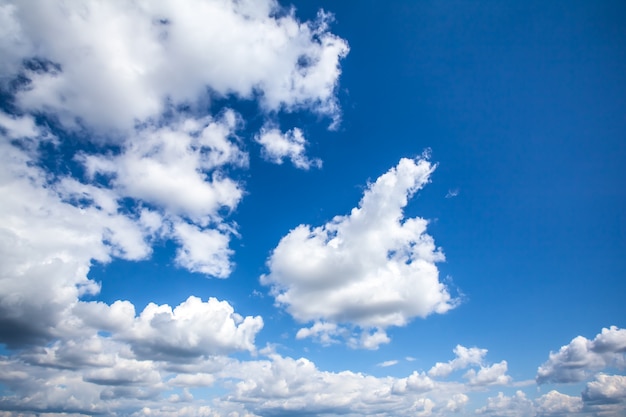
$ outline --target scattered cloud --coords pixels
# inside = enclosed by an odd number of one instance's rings
[[[538,384],[550,382],[557,383],[578,382],[589,378],[593,373],[609,367],[624,369],[626,365],[626,330],[613,326],[604,329],[592,340],[579,336],[573,339],[569,344],[564,346],[557,352],[550,352],[549,360],[538,368],[536,379]]]
[[[320,321],[341,325],[354,325],[365,329],[361,338],[356,344],[362,347],[373,348],[389,341],[384,331],[385,327],[406,325],[413,317],[424,317],[433,313],[444,313],[454,307],[456,302],[449,294],[445,285],[439,281],[436,263],[444,260],[444,255],[426,232],[427,221],[420,218],[404,218],[403,209],[413,195],[427,183],[435,166],[425,159],[402,159],[397,165],[368,186],[358,206],[345,216],[337,216],[323,226],[300,225],[283,237],[268,259],[269,273],[261,277],[261,283],[270,286],[277,303],[285,308],[299,322]]]
[[[457,188],[453,189],[449,189],[445,197],[446,199],[457,197],[461,191]]]
[[[501,391],[497,396],[488,398],[485,406],[475,410],[476,414],[491,416],[506,417],[529,417],[534,416],[534,406],[532,401],[527,398],[525,393],[521,391],[517,391],[514,395],[510,397],[505,396]]]
[[[580,397],[575,397],[563,394],[555,390],[553,390],[536,399],[535,401],[537,413],[540,416],[568,416],[580,412],[582,408],[582,401]]]
[[[456,370],[465,369],[471,365],[481,365],[487,352],[487,349],[480,349],[475,347],[469,348],[459,345],[457,345],[454,350],[456,358],[446,363],[437,362],[428,372],[429,376],[434,377],[445,377]]]
[[[307,170],[312,167],[321,168],[323,162],[319,159],[310,159],[306,157],[305,150],[307,142],[301,130],[297,128],[291,129],[283,134],[279,129],[264,127],[259,134],[255,135],[255,140],[262,145],[262,153],[265,158],[271,162],[278,164],[282,164],[284,159],[288,158],[295,167]]]
[[[398,364],[398,360],[389,360],[377,364],[377,366],[382,367],[388,367],[393,366],[397,364]]]

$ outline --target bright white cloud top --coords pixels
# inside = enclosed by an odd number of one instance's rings
[[[406,140],[395,143],[394,121],[375,124],[389,137],[353,139],[355,128],[397,110],[393,100],[377,101],[375,116],[355,122],[346,117],[346,109],[363,109],[368,101],[343,97],[362,93],[343,88],[350,43],[350,22],[334,20],[332,3],[328,11],[294,7],[273,0],[91,1],[0,0],[0,416],[300,416],[622,416],[626,408],[626,332],[620,319],[608,313],[572,334],[558,334],[542,343],[520,332],[541,354],[525,358],[493,337],[494,329],[506,330],[508,323],[487,323],[491,337],[479,332],[482,323],[465,306],[504,282],[496,298],[512,301],[516,295],[503,277],[478,274],[470,277],[485,285],[464,297],[447,272],[443,248],[461,238],[440,225],[436,206],[459,204],[469,217],[476,206],[466,202],[477,190],[460,178],[449,179],[427,153],[411,158],[430,144]],[[373,49],[396,27],[370,25],[364,38]],[[372,92],[395,76],[365,75]],[[491,232],[504,242],[497,230],[482,230],[463,242],[469,248]],[[478,261],[485,270],[498,255],[484,249]],[[367,58],[392,67],[378,49]],[[343,135],[341,140],[324,140],[330,135]]]
[[[359,326],[366,331],[355,344],[374,350],[381,343],[390,342],[383,330],[390,326],[402,326],[415,317],[425,317],[432,313],[444,313],[453,307],[455,303],[445,286],[439,280],[436,263],[445,259],[426,231],[427,221],[420,218],[404,218],[403,209],[413,195],[427,183],[435,167],[425,159],[402,159],[397,166],[380,177],[368,187],[358,207],[353,209],[349,215],[336,217],[326,225],[312,228],[301,224],[281,240],[268,261],[269,273],[261,278],[261,283],[272,286],[272,293],[279,305],[284,305],[293,317],[300,322],[318,321],[311,329],[304,329],[299,332],[300,337],[312,336],[328,340],[330,335],[342,332],[335,324],[347,324]],[[369,329],[375,329],[375,333],[368,335]],[[322,322],[332,324],[325,327]]]

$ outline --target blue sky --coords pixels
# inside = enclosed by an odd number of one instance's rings
[[[425,416],[620,416],[626,411],[626,332],[624,325],[626,206],[626,78],[626,9],[619,1],[489,2],[293,2],[210,0],[138,3],[89,1],[81,4],[0,1],[0,193],[0,354],[0,410],[4,415],[219,416],[338,415]]]

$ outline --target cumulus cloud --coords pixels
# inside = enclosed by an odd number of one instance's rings
[[[0,250],[3,260],[0,269],[0,340],[9,344],[35,341],[41,337],[50,337],[63,331],[57,325],[62,317],[67,314],[79,297],[99,292],[99,284],[86,277],[92,261],[107,262],[114,256],[134,260],[146,258],[151,252],[141,228],[128,217],[120,213],[115,199],[109,191],[95,187],[81,186],[70,179],[52,184],[44,171],[38,167],[30,156],[8,143],[4,137],[0,139],[0,192],[6,197],[0,207]],[[83,207],[73,203],[78,198],[89,203]]]
[[[316,159],[311,160],[305,156],[305,150],[307,142],[301,130],[297,128],[295,128],[283,133],[279,129],[264,127],[261,131],[254,139],[262,145],[262,153],[265,158],[270,161],[277,164],[282,164],[286,157],[298,168],[307,170],[312,167],[320,168],[322,164],[322,160]]]
[[[568,416],[580,412],[582,408],[582,401],[580,397],[575,397],[563,394],[555,390],[552,390],[535,400],[536,409],[539,416]]]
[[[263,325],[263,321],[260,316],[244,318],[237,314],[229,303],[212,298],[205,302],[191,295],[188,299],[173,309],[167,305],[157,305],[150,302],[133,323],[132,327],[120,333],[118,337],[131,343],[133,350],[142,357],[159,358],[174,360],[194,356],[227,354],[237,350],[254,351],[254,338]]]
[[[601,373],[595,376],[595,380],[588,382],[585,389],[582,393],[582,398],[586,405],[590,405],[594,406],[606,404],[622,404],[622,409],[625,409],[626,399],[626,376],[618,375],[609,375]]]
[[[505,385],[511,382],[511,377],[506,374],[508,367],[508,363],[504,360],[500,362],[487,367],[481,367],[478,372],[471,368],[465,375],[470,385],[478,386],[499,385]]]
[[[514,395],[509,397],[504,395],[501,391],[497,396],[488,398],[485,406],[475,410],[476,414],[491,416],[506,417],[531,417],[535,415],[533,402],[527,398],[525,393],[521,391],[517,391]]]
[[[610,367],[615,367],[619,369],[624,369],[626,362],[625,354],[626,350],[626,330],[613,326],[604,329],[592,340],[579,336],[573,339],[568,345],[562,346],[558,352],[551,352],[548,360],[538,368],[536,379],[538,384],[553,382],[560,383],[584,381],[594,372]]]
[[[360,326],[365,329],[378,329],[372,334],[366,331],[363,341],[370,343],[370,349],[389,340],[383,330],[389,326],[402,326],[415,317],[424,317],[433,313],[444,313],[454,307],[456,302],[451,297],[445,285],[439,281],[436,263],[445,258],[426,231],[427,221],[420,218],[404,218],[403,210],[412,196],[427,183],[435,166],[425,159],[402,159],[397,165],[368,186],[360,203],[349,215],[338,216],[324,225],[315,227],[300,225],[283,237],[272,253],[267,263],[270,272],[260,278],[262,283],[270,286],[277,303],[285,308],[299,322],[319,321]]]
[[[481,365],[487,352],[487,349],[480,349],[476,347],[468,348],[461,345],[457,345],[454,350],[456,358],[446,363],[437,362],[427,373],[432,377],[445,377],[455,370],[464,369],[471,365]]]
[[[3,33],[0,52],[4,58],[0,76],[6,79],[16,73],[22,61],[31,62],[21,70],[28,82],[16,96],[22,109],[53,112],[69,127],[78,122],[97,128],[132,128],[135,122],[158,116],[165,110],[168,101],[175,104],[196,103],[208,89],[220,96],[234,94],[242,98],[257,97],[265,111],[290,110],[305,108],[337,119],[340,115],[334,92],[340,72],[339,62],[348,52],[347,42],[327,31],[330,15],[321,13],[315,22],[299,22],[292,11],[282,9],[274,0],[254,2],[194,0],[174,3],[168,2],[129,3],[122,1],[101,2],[93,0],[79,4],[30,0],[2,5],[0,16]]]

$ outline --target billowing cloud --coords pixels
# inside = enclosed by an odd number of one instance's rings
[[[580,412],[582,408],[582,401],[580,397],[575,397],[563,394],[555,390],[553,390],[535,400],[537,414],[540,416],[568,416]]]
[[[265,127],[261,131],[254,139],[262,146],[262,153],[265,158],[270,161],[277,164],[282,164],[284,159],[289,159],[295,167],[305,170],[314,167],[321,167],[322,161],[318,159],[310,160],[305,154],[305,150],[307,142],[301,130],[297,128],[295,128],[284,133],[278,129]]]
[[[621,404],[622,411],[626,404],[626,376],[620,375],[608,375],[603,373],[596,375],[594,380],[587,383],[585,389],[582,393],[582,398],[587,406],[593,406],[597,407],[602,405]]]
[[[320,14],[315,22],[299,22],[291,11],[282,9],[274,0],[242,1],[191,0],[173,3],[161,1],[142,3],[86,1],[80,4],[30,0],[1,5],[3,40],[0,44],[3,61],[1,77],[5,79],[15,75],[23,62],[22,74],[27,81],[17,92],[19,106],[26,110],[53,112],[68,127],[80,122],[92,127],[129,129],[137,122],[160,116],[169,103],[194,105],[206,96],[207,89],[220,96],[234,94],[242,98],[258,98],[263,109],[271,111],[305,108],[336,118],[340,115],[334,92],[340,72],[339,60],[348,53],[347,43],[327,30],[330,15]]]
[[[521,391],[517,391],[513,396],[505,396],[501,391],[497,396],[488,398],[485,406],[475,410],[475,414],[501,417],[531,417],[535,415],[533,402],[527,398],[525,393]]]
[[[579,336],[573,339],[569,344],[564,346],[557,352],[550,352],[549,360],[538,368],[536,380],[540,384],[548,382],[562,383],[567,382],[576,382],[584,380],[593,373],[609,367],[624,369],[626,362],[625,354],[626,350],[626,330],[613,326],[604,329],[592,340]]]
[[[505,385],[512,381],[511,377],[506,374],[508,367],[508,363],[504,360],[500,362],[487,367],[482,367],[477,371],[470,369],[465,375],[468,380],[470,385],[480,386],[497,385]]]
[[[432,377],[445,377],[455,370],[464,369],[471,365],[481,365],[487,352],[487,349],[480,349],[475,347],[467,348],[461,345],[457,345],[454,350],[456,358],[446,363],[437,362],[427,373]]]
[[[312,321],[355,325],[367,329],[378,329],[372,334],[365,332],[360,345],[372,348],[388,341],[383,329],[390,326],[402,326],[415,317],[424,317],[433,313],[444,313],[456,305],[445,285],[439,281],[436,263],[445,258],[426,231],[427,221],[420,218],[404,218],[403,209],[413,195],[427,183],[435,167],[427,159],[402,159],[397,165],[368,186],[358,207],[353,209],[349,215],[339,216],[322,226],[300,225],[283,237],[268,259],[269,273],[261,277],[261,283],[270,286],[277,303],[285,308],[297,320],[304,323]],[[318,334],[320,326],[316,324],[306,334]]]
[[[137,318],[130,329],[122,331],[118,337],[131,343],[132,348],[141,356],[174,360],[192,356],[226,354],[238,350],[254,351],[254,338],[263,325],[262,317],[249,317],[244,318],[237,314],[228,302],[211,298],[206,302],[192,296],[174,309],[167,305],[158,305],[150,303]]]

